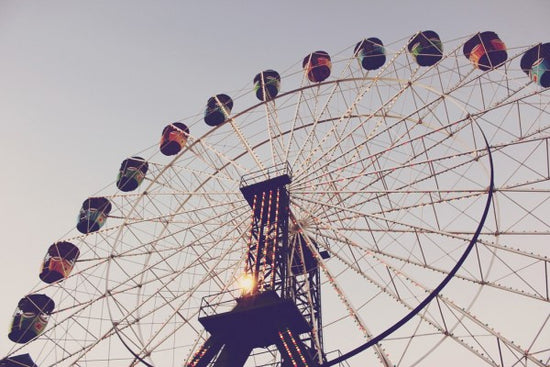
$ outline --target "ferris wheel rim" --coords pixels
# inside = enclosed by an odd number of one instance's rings
[[[422,306],[423,305],[427,304],[430,300],[434,298],[437,293],[443,289],[438,287],[436,291],[432,292],[425,302],[422,302]],[[229,165],[234,161],[247,154],[247,150],[243,150],[241,154],[234,157],[229,161],[231,162],[226,163],[224,167]],[[269,139],[266,139],[258,143],[251,148],[255,149],[258,147],[269,143]],[[447,276],[441,284],[446,283],[452,278],[458,269],[458,266],[452,274]],[[369,346],[370,346],[389,334],[383,333],[382,332],[381,337],[374,338],[375,342],[370,343]],[[412,317],[420,311],[422,307],[417,309],[410,313],[408,318]],[[293,132],[294,131],[286,130],[281,132],[279,136],[283,136]],[[486,144],[486,149],[490,158],[490,150],[485,136],[483,136],[485,140]],[[474,237],[477,237],[482,226],[482,224],[479,224]],[[471,240],[466,252],[470,251],[475,241]],[[297,127],[299,129],[306,128],[314,123],[314,122]],[[298,92],[301,90],[316,87],[310,85],[305,88],[301,88],[294,90]],[[271,101],[266,101],[256,105],[252,109],[263,105]],[[406,117],[399,117],[395,120],[401,121],[406,120],[409,118],[405,116]],[[484,218],[488,209],[488,205],[490,204],[490,198],[489,198],[486,205],[485,211]],[[327,122],[334,121],[340,118],[338,117],[334,117],[325,121]],[[340,80],[325,84],[336,84],[344,82]],[[209,180],[212,178],[208,177],[199,187],[199,188]],[[434,92],[441,95],[441,92],[435,90],[431,88],[428,88]],[[190,150],[192,146],[181,152],[180,155],[184,154],[188,149]],[[193,142],[193,144],[197,143],[202,138],[200,138]],[[355,78],[351,80],[361,80],[365,78]],[[177,161],[177,156],[170,164]],[[323,123],[323,120],[318,120],[317,123]],[[493,174],[492,169],[492,163],[491,166],[491,178]],[[387,79],[393,81],[398,81],[397,79]],[[469,117],[466,117],[465,120],[469,120]],[[290,91],[288,94],[289,95],[293,94]],[[349,355],[346,359],[352,356],[353,355]],[[460,104],[456,104],[461,108]],[[465,259],[465,255],[461,258]],[[145,263],[143,267],[147,266]],[[223,166],[222,168],[219,170],[223,170]],[[183,206],[183,202],[180,206]],[[478,129],[480,128],[476,125]],[[169,167],[167,165],[166,169]],[[153,182],[157,179],[155,178]],[[482,218],[482,223],[484,220]],[[120,334],[116,333],[120,336],[121,338]],[[250,110],[246,110],[247,112]],[[152,182],[150,186],[153,184]],[[396,325],[400,323],[398,322]],[[148,190],[144,191],[147,192]],[[492,190],[491,195],[492,197]]]
[[[473,237],[457,263],[437,287],[412,311],[389,328],[384,331],[380,334],[363,344],[343,354],[343,355],[325,363],[321,366],[332,366],[338,363],[345,361],[350,358],[367,349],[380,341],[390,335],[401,326],[407,322],[417,314],[430,302],[437,296],[456,274],[458,270],[463,264],[476,243],[487,217],[492,201],[494,186],[494,165],[488,140],[482,130],[481,130],[485,143],[489,159],[490,168],[490,181],[487,193],[487,198],[483,214]]]

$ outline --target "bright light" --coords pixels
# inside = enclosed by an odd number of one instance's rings
[[[243,293],[244,294],[251,293],[255,285],[254,279],[252,275],[248,274],[243,274],[238,280],[238,282],[239,286]]]

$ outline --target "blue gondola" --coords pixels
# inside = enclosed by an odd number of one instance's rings
[[[531,79],[535,83],[545,88],[550,87],[550,43],[545,43],[543,44],[539,44],[528,50],[522,57],[520,64],[522,69]]]
[[[206,108],[205,110],[204,119],[207,125],[212,126],[216,126],[226,121],[230,114],[233,107],[233,101],[228,95],[224,94],[219,94],[208,99]]]
[[[321,82],[325,80],[330,76],[332,64],[331,59],[328,53],[324,51],[315,51],[304,58],[302,65],[306,73],[308,78],[311,82],[316,83]]]
[[[371,37],[361,41],[357,43],[354,49],[354,53],[361,63],[362,67],[367,70],[375,70],[383,66],[386,61],[385,50],[384,46],[381,40],[375,37]]]
[[[160,151],[165,155],[170,156],[178,154],[183,148],[187,142],[188,137],[190,132],[188,127],[184,124],[180,122],[174,122],[174,123],[167,125],[163,130],[161,138],[160,147]]]
[[[273,70],[266,70],[254,76],[254,89],[256,93],[257,98],[262,101],[266,101],[275,98],[279,92],[280,88],[280,83],[281,79],[279,73]]]
[[[139,157],[130,157],[132,158],[125,159],[122,163],[118,173],[116,185],[121,191],[128,192],[137,189],[144,179],[148,170],[148,164],[143,158]]]
[[[51,245],[49,248],[42,264],[42,268],[39,276],[41,280],[47,283],[52,283],[60,281],[67,278],[71,272],[80,254],[79,249],[73,244],[69,242],[63,241]]]
[[[433,31],[430,30],[426,31],[420,32],[411,38],[408,44],[408,50],[420,66],[431,66],[441,60],[443,53],[443,47],[439,35]]]
[[[38,367],[34,362],[28,353],[26,354],[19,355],[7,357],[1,360],[0,361],[0,367]]]
[[[463,52],[466,58],[468,58],[475,67],[483,71],[493,69],[497,67],[507,60],[507,56],[506,47],[504,43],[495,32],[487,31],[476,34],[463,45]]]
[[[25,297],[20,300],[14,314],[10,331],[8,338],[14,342],[24,344],[40,335],[45,329],[47,325],[49,317],[55,308],[55,304],[53,300],[47,296],[42,294],[32,294]]]
[[[104,225],[112,207],[111,203],[107,198],[101,197],[93,197],[85,200],[83,203],[78,216],[77,229],[84,234],[97,231]]]

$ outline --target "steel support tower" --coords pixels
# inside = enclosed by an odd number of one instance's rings
[[[289,235],[289,223],[294,220],[291,215],[289,206],[290,202],[287,186],[291,183],[292,175],[288,164],[282,164],[267,171],[245,176],[241,180],[240,190],[251,207],[251,223],[248,238],[244,275],[248,280],[250,286],[234,299],[234,305],[230,311],[217,313],[208,311],[216,310],[216,306],[203,301],[199,320],[210,336],[188,363],[187,367],[236,367],[244,365],[254,349],[275,346],[280,355],[281,365],[285,367],[315,367],[325,359],[322,350],[319,270],[317,264],[317,244],[296,229]],[[314,254],[310,247],[315,246]]]

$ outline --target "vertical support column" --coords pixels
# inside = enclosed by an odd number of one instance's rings
[[[210,336],[206,341],[194,355],[192,359],[186,365],[186,367],[206,367],[210,362],[219,352],[223,344],[219,339],[214,336]]]
[[[296,233],[290,246],[291,258],[291,274],[290,278],[294,281],[293,287],[294,291],[294,300],[297,307],[308,323],[311,327],[311,331],[301,336],[301,339],[311,352],[311,354],[320,364],[324,359],[323,348],[322,327],[320,278],[320,270],[316,258],[312,253],[310,248],[314,248],[318,250],[318,244],[312,239],[306,236],[302,233]]]
[[[280,352],[283,357],[283,367],[307,367],[318,366],[314,361],[312,361],[302,341],[294,335],[291,329],[287,327],[278,331],[279,341],[277,345]]]
[[[289,281],[287,277],[288,273],[288,233],[289,211],[289,197],[286,185],[290,183],[290,177],[286,174],[250,185],[241,187],[241,191],[251,206],[252,210],[252,217],[251,230],[245,268],[245,273],[253,277],[255,284],[252,294],[274,289],[282,298],[288,298],[289,294],[287,289]]]

